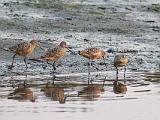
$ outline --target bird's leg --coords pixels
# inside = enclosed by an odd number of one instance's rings
[[[53,62],[52,66],[53,68],[54,73],[56,69],[55,65],[55,62]]]
[[[97,71],[97,72],[101,70],[99,68],[95,66],[94,61],[91,61],[90,66],[94,67]],[[96,79],[99,75],[99,73],[97,73],[94,77],[93,79],[93,75],[92,78],[90,79],[91,85],[93,82],[95,78]]]
[[[90,82],[90,61],[89,59],[88,66],[88,85]]]
[[[46,60],[47,64],[49,64],[48,59],[47,62]]]
[[[53,68],[52,69],[53,75],[52,73],[53,77],[53,83],[52,83],[54,86],[55,77],[55,73],[56,67],[55,66],[55,62],[53,62],[52,66]]]
[[[13,68],[14,60],[16,56],[16,54],[14,54],[12,58],[12,62],[10,67],[8,68],[11,69]]]
[[[26,68],[27,69],[28,68],[27,65],[27,57],[25,55],[24,60]]]
[[[104,64],[106,68],[107,71],[107,65],[105,61],[105,58],[103,57]]]
[[[118,68],[116,66],[116,79],[118,82]]]
[[[26,81],[25,79],[23,84],[24,88],[26,88]]]

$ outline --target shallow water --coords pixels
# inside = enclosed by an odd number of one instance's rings
[[[0,91],[0,118],[4,120],[11,118],[14,120],[21,119],[26,119],[31,118],[37,120],[49,119],[54,117],[54,119],[90,119],[96,120],[100,118],[101,119],[107,119],[105,118],[113,119],[136,120],[143,120],[145,119],[156,120],[160,119],[158,111],[160,110],[158,106],[160,102],[160,89],[159,91],[160,83],[160,73],[158,72],[154,73],[134,72],[126,74],[126,82],[124,83],[123,72],[120,73],[120,80],[119,82],[126,85],[126,89],[116,91],[113,84],[114,80],[113,72],[103,72],[105,73],[100,73],[98,77],[94,78],[92,85],[87,85],[87,74],[78,74],[58,75],[55,81],[55,86],[52,85],[52,79],[47,76],[43,76],[40,78],[34,76],[20,77],[5,78],[1,84]],[[34,93],[34,97],[36,98],[35,102],[32,102],[28,99],[20,99],[18,98],[8,99],[10,93],[11,93],[16,89],[18,84],[24,80],[26,79],[28,88]],[[47,81],[50,87],[54,88],[59,89],[59,88],[65,90],[61,93],[66,97],[65,103],[61,104],[56,98],[51,96],[47,96],[43,90],[46,85]],[[105,75],[107,76],[104,84],[103,84]],[[59,94],[58,92],[52,93],[55,94]],[[94,76],[95,72],[91,74]],[[12,78],[13,83],[10,82]],[[15,88],[11,87],[15,85]]]

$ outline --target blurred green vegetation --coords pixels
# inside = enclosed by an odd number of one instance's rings
[[[72,3],[65,3],[61,0],[28,0],[24,2],[25,5],[30,7],[37,8],[52,9],[52,8],[55,9],[60,9],[58,10],[67,9],[75,9],[81,7],[81,5],[80,4]]]

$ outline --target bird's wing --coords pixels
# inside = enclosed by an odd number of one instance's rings
[[[98,52],[99,54],[99,49],[97,48],[92,48],[88,49],[89,54],[96,55]]]
[[[52,57],[60,51],[60,48],[58,47],[53,48],[52,49],[50,48],[48,49],[43,57]]]
[[[14,52],[23,51],[28,49],[32,46],[30,45],[32,44],[25,42],[18,44],[9,48],[9,50]]]

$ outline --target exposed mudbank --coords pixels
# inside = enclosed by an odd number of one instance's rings
[[[115,71],[113,64],[113,59],[116,54],[120,54],[123,52],[129,56],[129,64],[127,67],[127,71],[159,71],[159,53],[160,49],[159,36],[159,23],[160,21],[158,13],[158,7],[159,3],[151,2],[142,2],[138,1],[134,2],[128,2],[124,1],[119,5],[113,1],[102,1],[98,4],[92,1],[90,5],[88,1],[77,2],[79,1],[56,3],[39,3],[27,1],[6,1],[1,1],[0,30],[1,37],[0,38],[1,43],[0,48],[1,61],[0,68],[1,76],[7,76],[12,74],[17,75],[25,74],[25,67],[21,57],[16,58],[15,68],[9,72],[7,67],[11,62],[13,54],[3,49],[23,41],[28,41],[34,38],[38,40],[43,48],[46,49],[53,46],[63,40],[67,41],[72,47],[72,49],[76,54],[78,50],[93,46],[102,48],[107,51],[110,47],[116,52],[108,54],[106,61],[108,66],[107,70],[101,60],[95,61],[96,66],[100,71]],[[87,64],[88,60],[78,55],[67,52],[66,56],[58,62],[56,63],[57,69],[57,74],[83,73],[87,72]],[[27,73],[33,75],[50,74],[51,66],[43,67],[47,64],[44,62],[39,62],[28,60],[29,67]],[[30,58],[37,58],[45,52],[45,51],[37,49]],[[96,68],[92,68],[92,72],[97,72]]]

